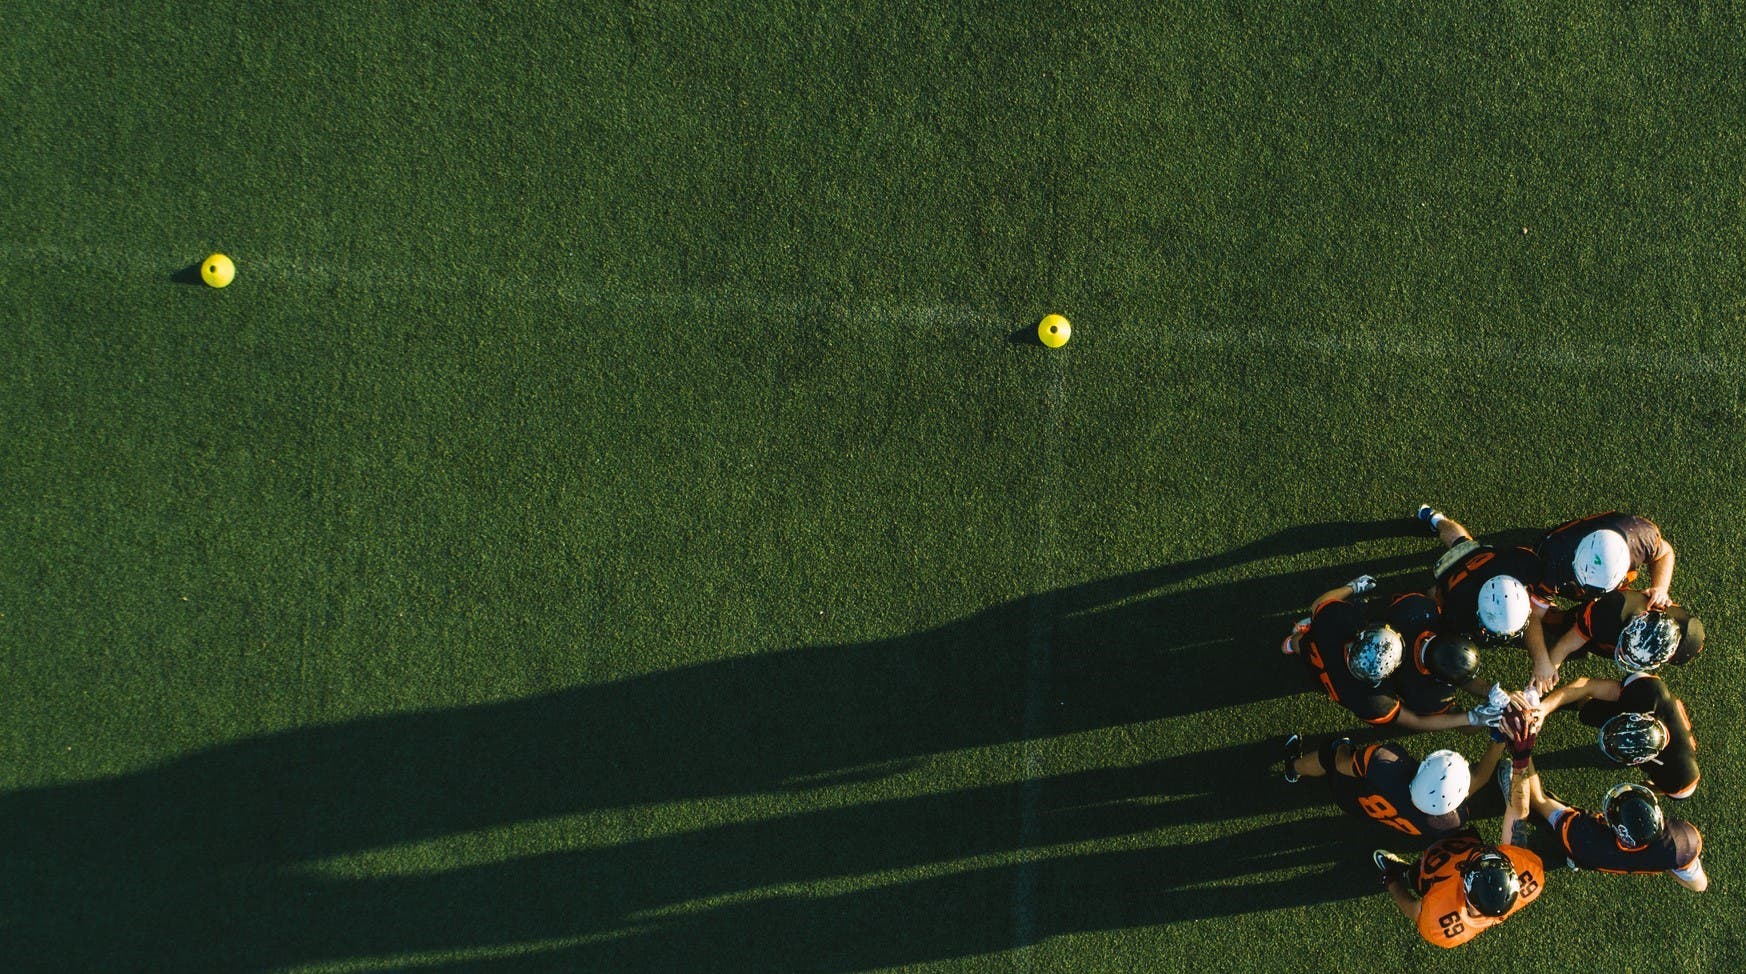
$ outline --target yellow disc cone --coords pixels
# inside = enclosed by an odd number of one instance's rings
[[[202,262],[200,272],[205,283],[214,288],[222,288],[231,283],[235,275],[235,268],[232,260],[222,253],[215,253]]]
[[[1067,343],[1071,335],[1071,325],[1067,318],[1059,314],[1048,314],[1038,325],[1038,337],[1045,346],[1052,348],[1059,348]]]

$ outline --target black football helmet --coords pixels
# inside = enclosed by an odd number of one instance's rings
[[[1448,634],[1438,634],[1423,647],[1425,669],[1441,682],[1456,686],[1465,684],[1472,680],[1477,671],[1479,663],[1478,646],[1473,640],[1463,636]]]
[[[1656,717],[1646,713],[1626,712],[1615,715],[1604,722],[1599,730],[1598,741],[1600,749],[1607,758],[1620,764],[1634,766],[1656,759],[1669,742],[1669,733],[1665,725]]]
[[[1478,914],[1490,917],[1500,917],[1506,915],[1514,905],[1520,893],[1520,883],[1513,863],[1501,851],[1489,849],[1469,859],[1461,868],[1463,887],[1468,906]]]
[[[1604,801],[1604,819],[1616,834],[1621,845],[1630,849],[1642,848],[1660,837],[1666,826],[1656,794],[1642,784],[1620,783],[1608,791]]]

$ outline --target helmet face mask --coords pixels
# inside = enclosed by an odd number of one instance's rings
[[[1665,829],[1665,823],[1656,794],[1642,784],[1620,783],[1609,790],[1605,796],[1603,817],[1607,825],[1613,830],[1622,846],[1628,849],[1642,848],[1657,839]]]
[[[1401,637],[1388,625],[1374,625],[1360,631],[1346,647],[1346,660],[1348,669],[1354,677],[1378,687],[1398,666],[1403,655]]]
[[[1510,860],[1495,848],[1474,857],[1461,867],[1462,884],[1467,904],[1475,913],[1490,917],[1505,916],[1514,905],[1520,891],[1519,879]]]
[[[1615,664],[1625,673],[1643,673],[1652,672],[1670,660],[1678,649],[1681,641],[1680,626],[1662,612],[1654,611],[1643,613],[1631,619],[1622,629],[1614,653]]]
[[[1633,766],[1656,760],[1668,743],[1669,734],[1665,725],[1650,713],[1625,712],[1608,719],[1599,730],[1599,746],[1604,755],[1612,761],[1628,766]]]

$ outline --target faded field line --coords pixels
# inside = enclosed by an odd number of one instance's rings
[[[339,263],[300,254],[268,254],[239,260],[236,289],[262,279],[282,288],[302,281],[327,289],[350,284],[369,291],[386,285],[438,292],[462,292],[497,299],[556,301],[575,305],[705,312],[735,310],[769,319],[811,313],[860,324],[908,325],[913,329],[977,328],[1001,336],[1028,323],[991,310],[960,304],[920,303],[859,297],[798,299],[747,287],[717,287],[695,290],[632,287],[586,279],[561,266],[543,266],[535,255],[518,268],[465,264],[430,267],[402,262]],[[1550,344],[1544,340],[1422,334],[1404,323],[1385,333],[1371,329],[1344,333],[1307,329],[1274,330],[1194,324],[1147,326],[1140,341],[1189,348],[1269,349],[1321,357],[1379,358],[1572,372],[1619,372],[1627,375],[1730,376],[1746,372],[1746,354],[1718,350],[1693,351],[1605,342]],[[111,280],[144,279],[171,285],[170,275],[186,266],[177,256],[112,251],[80,246],[0,246],[0,259],[12,264],[54,262],[75,266],[81,276],[99,275]],[[1083,330],[1134,331],[1132,322],[1098,323],[1073,316]],[[1553,321],[1547,328],[1575,327]]]

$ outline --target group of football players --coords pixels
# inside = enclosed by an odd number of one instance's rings
[[[1616,511],[1579,518],[1548,530],[1535,545],[1503,548],[1479,544],[1462,524],[1424,504],[1415,517],[1444,544],[1429,591],[1375,599],[1376,580],[1365,575],[1320,596],[1282,645],[1327,696],[1370,725],[1417,731],[1461,729],[1487,733],[1491,744],[1472,764],[1454,749],[1435,750],[1422,760],[1394,741],[1360,746],[1343,737],[1309,750],[1295,733],[1285,744],[1284,778],[1325,777],[1340,808],[1429,846],[1415,863],[1378,849],[1373,858],[1390,898],[1426,940],[1445,948],[1460,945],[1538,898],[1547,878],[1541,856],[1523,846],[1531,817],[1546,823],[1569,867],[1615,873],[1666,873],[1695,892],[1707,889],[1698,829],[1664,812],[1660,799],[1686,799],[1700,780],[1689,713],[1656,671],[1689,662],[1704,649],[1702,622],[1670,598],[1675,553],[1654,522]],[[1566,804],[1544,786],[1531,756],[1545,717],[1564,708],[1598,729],[1599,751],[1609,763],[1638,769],[1647,782],[1621,782],[1606,793],[1597,812]],[[1532,674],[1519,691],[1479,679],[1480,653],[1500,649],[1527,656]],[[1561,683],[1562,665],[1585,654],[1614,662],[1618,677],[1582,676]],[[1503,819],[1498,843],[1483,842],[1472,822],[1497,814]]]

